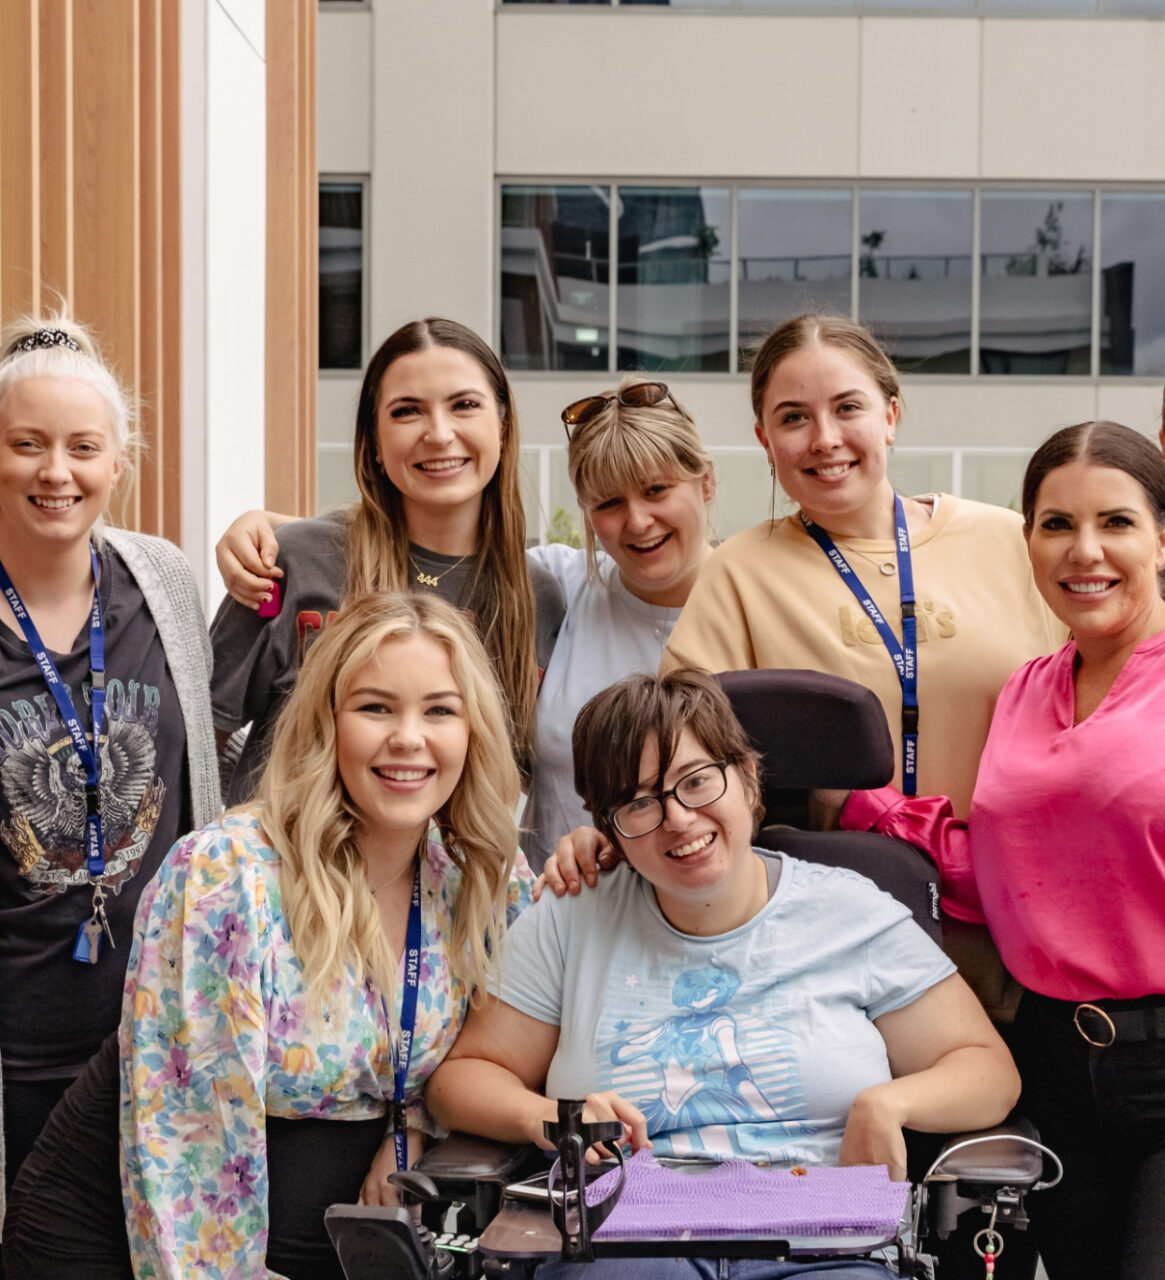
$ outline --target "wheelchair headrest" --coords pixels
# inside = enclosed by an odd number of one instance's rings
[[[871,690],[848,679],[815,671],[759,669],[721,673],[718,677],[742,725],[763,757],[765,804],[770,813],[789,801],[789,792],[803,792],[811,788],[866,789],[886,785],[894,776],[894,749],[881,703]]]

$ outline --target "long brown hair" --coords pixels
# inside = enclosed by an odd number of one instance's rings
[[[534,598],[525,556],[526,530],[519,481],[519,427],[511,389],[501,364],[488,345],[469,328],[448,319],[430,318],[406,324],[389,336],[372,357],[366,369],[357,410],[354,464],[361,500],[350,512],[346,595],[353,596],[371,591],[404,590],[408,587],[408,532],[402,496],[377,461],[377,404],[382,380],[389,367],[399,358],[440,345],[472,356],[490,381],[503,427],[498,469],[483,490],[479,530],[467,607],[473,616],[511,710],[515,757],[525,767],[532,757],[534,709],[537,690]]]

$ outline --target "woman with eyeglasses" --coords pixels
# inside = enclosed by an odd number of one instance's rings
[[[634,671],[656,671],[666,642],[708,553],[709,507],[715,492],[714,468],[692,418],[662,382],[630,378],[620,388],[575,401],[561,413],[568,438],[568,469],[583,514],[585,551],[557,543],[528,550],[534,574],[553,579],[564,594],[566,614],[544,667],[530,768],[523,847],[536,872],[553,851],[559,837],[590,820],[575,791],[571,774],[570,733],[579,708],[598,690]],[[242,600],[250,587],[239,568],[254,565],[257,552],[245,517],[224,536],[219,557],[228,588]]]
[[[431,1077],[425,1100],[438,1124],[505,1140],[548,1145],[541,1123],[556,1116],[556,1098],[587,1098],[586,1120],[619,1120],[633,1149],[774,1164],[883,1164],[897,1181],[906,1177],[903,1126],[936,1133],[997,1123],[1013,1104],[1020,1082],[1006,1050],[970,991],[903,906],[858,875],[751,848],[758,809],[757,759],[714,676],[682,668],[662,676],[634,675],[595,696],[580,711],[573,737],[577,786],[601,829],[627,860],[592,891],[576,897],[545,896],[514,923],[488,985],[492,998],[470,1013],[453,1050]],[[681,1280],[703,1274],[687,1259],[604,1260],[599,1273]],[[771,1274],[887,1275],[877,1262],[771,1265]],[[539,1270],[543,1279],[568,1264],[553,1262]],[[757,1261],[748,1265],[749,1276],[766,1275]]]
[[[229,787],[228,802],[248,800],[265,760],[272,726],[298,675],[306,648],[331,621],[345,598],[375,590],[431,591],[471,615],[490,655],[510,710],[515,758],[527,770],[532,755],[535,698],[563,613],[561,593],[551,576],[525,558],[525,521],[519,486],[519,428],[512,390],[495,353],[474,332],[452,320],[432,318],[404,325],[385,340],[367,365],[357,409],[354,461],[360,500],[348,509],[297,522],[268,512],[249,512],[235,521],[219,545],[220,566],[234,599],[225,601],[211,627],[214,654],[213,707],[220,744],[245,724],[253,724]],[[272,528],[284,524],[277,543]]]

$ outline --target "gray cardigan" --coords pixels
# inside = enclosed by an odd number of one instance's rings
[[[221,807],[218,773],[210,700],[211,649],[206,623],[192,569],[180,549],[164,539],[108,527],[100,534],[123,560],[141,590],[160,637],[185,724],[192,820],[196,829],[214,820]],[[0,1230],[5,1210],[3,1141],[0,1135]]]

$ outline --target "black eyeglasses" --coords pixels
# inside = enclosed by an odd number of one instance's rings
[[[666,801],[672,797],[686,809],[698,809],[714,802],[724,795],[727,788],[727,761],[721,760],[704,765],[680,778],[671,789],[652,795],[639,796],[611,811],[607,817],[621,836],[632,839],[646,835],[658,828],[665,821]]]
[[[615,399],[621,406],[639,408],[657,406],[669,398],[679,412],[679,407],[665,382],[647,381],[630,384],[615,392],[589,396],[574,402],[566,407],[561,414],[568,440],[572,437],[573,429],[583,426],[594,418]]]

